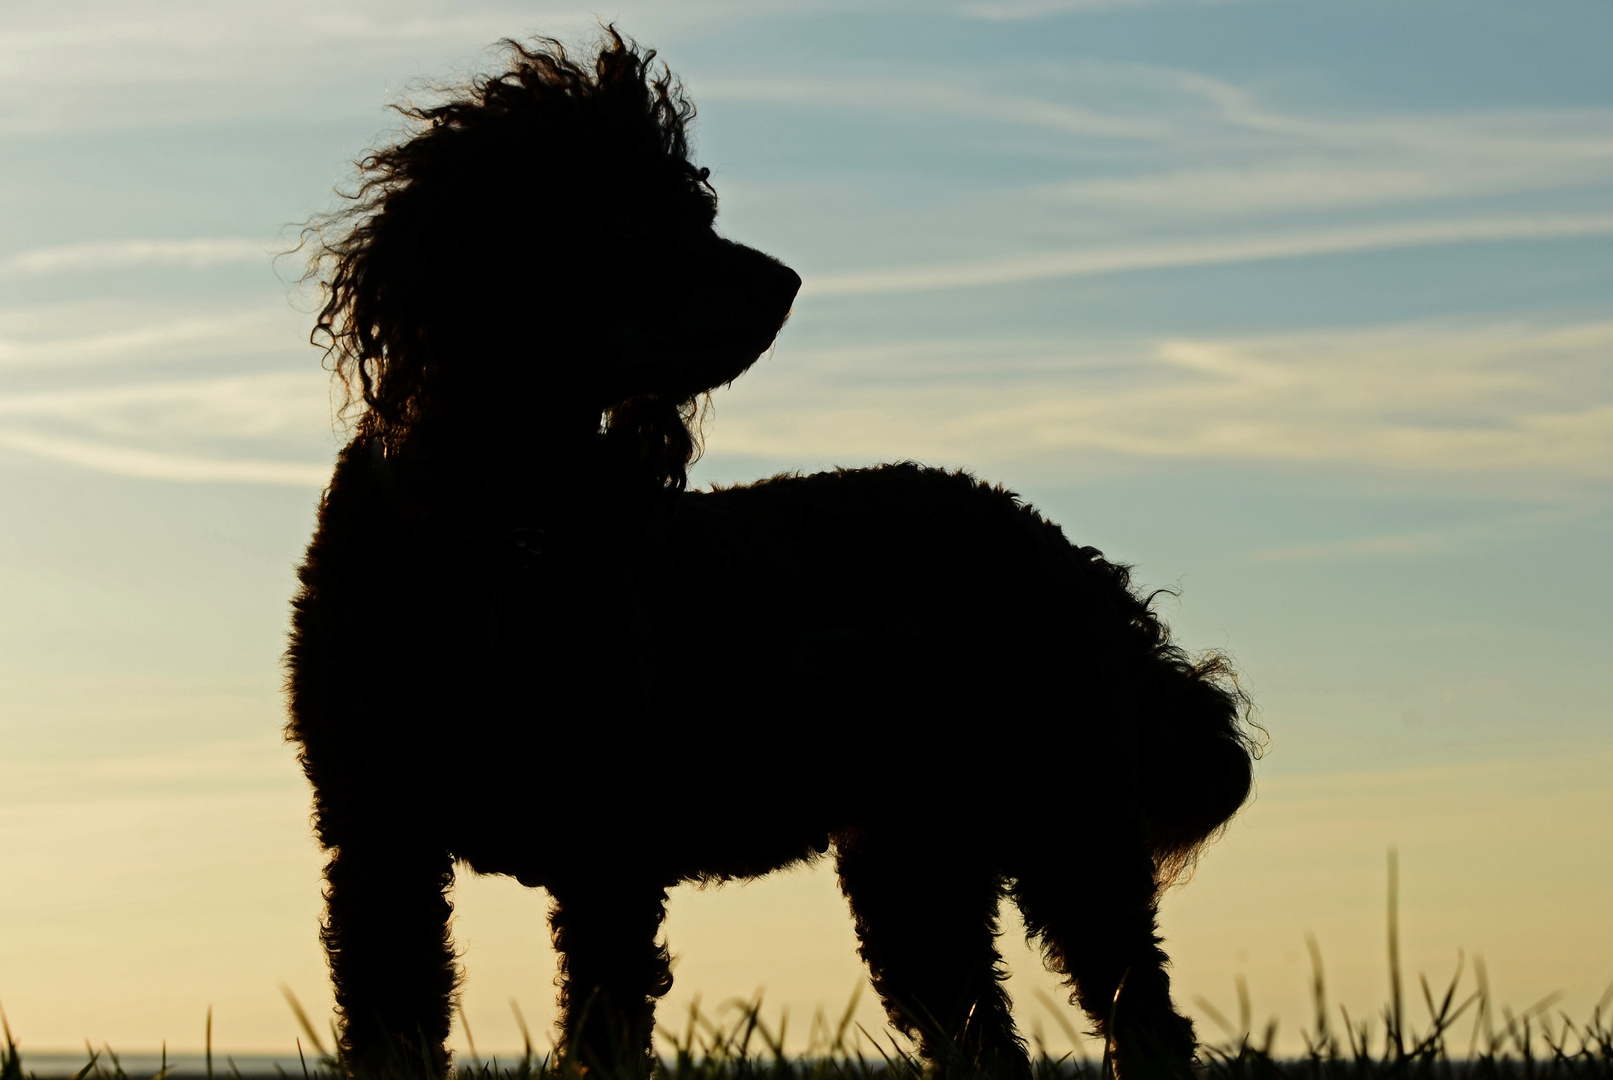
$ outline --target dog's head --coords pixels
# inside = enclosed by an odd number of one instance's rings
[[[1133,686],[1136,720],[1133,770],[1139,825],[1155,860],[1157,880],[1163,889],[1192,868],[1200,851],[1226,826],[1248,798],[1253,788],[1253,764],[1264,746],[1264,730],[1251,718],[1252,702],[1239,685],[1231,660],[1214,651],[1194,656],[1172,643],[1167,625],[1152,611],[1151,598],[1133,597],[1129,619],[1137,648]]]
[[[1218,653],[1192,659],[1172,647],[1148,687],[1143,719],[1148,752],[1139,765],[1144,827],[1155,856],[1161,882],[1168,883],[1190,869],[1200,850],[1221,831],[1247,800],[1253,787],[1253,762],[1260,750],[1259,729],[1248,720],[1249,700],[1236,684],[1230,664]]]
[[[786,318],[801,281],[791,269],[761,253],[721,238],[713,229],[717,201],[706,171],[690,162],[686,130],[694,111],[669,73],[610,27],[594,57],[582,64],[551,39],[527,46],[508,41],[509,70],[443,93],[441,103],[403,109],[413,126],[407,137],[366,157],[346,211],[316,223],[313,274],[326,291],[314,338],[327,346],[352,403],[362,402],[358,430],[398,445],[424,430],[453,439],[496,432],[509,443],[541,446],[602,430],[633,442],[665,481],[679,486],[693,451],[693,398],[738,376],[768,348]]]

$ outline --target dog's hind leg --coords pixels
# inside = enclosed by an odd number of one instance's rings
[[[919,1040],[922,1055],[944,1074],[1029,1078],[1031,1072],[1023,1043],[1016,1034],[1003,981],[1006,976],[996,947],[998,906],[1004,887],[998,870],[968,850],[968,844],[915,837],[893,827],[847,829],[835,835],[836,861],[840,884],[851,908],[862,957],[894,1027]]]
[[[452,863],[447,851],[423,851],[410,847],[358,842],[339,845],[326,867],[326,915],[321,934],[330,963],[337,1006],[341,1016],[340,1048],[350,1067],[359,1076],[441,1077],[447,1067],[446,1043],[458,971],[448,929],[452,908],[445,894],[453,882]]]
[[[1065,860],[1034,866],[1018,876],[1011,890],[1024,918],[1028,939],[1039,939],[1047,966],[1071,982],[1074,997],[1112,1046],[1116,1074],[1123,1080],[1185,1080],[1190,1077],[1195,1045],[1192,1023],[1174,1010],[1165,965],[1169,962],[1156,933],[1157,885],[1152,858],[1140,842],[1128,845],[1110,839],[1109,849],[1078,869]]]
[[[592,879],[552,885],[551,931],[560,962],[562,1051],[568,1060],[610,1077],[648,1073],[656,1002],[673,985],[669,952],[656,940],[665,915],[667,894],[660,884]]]

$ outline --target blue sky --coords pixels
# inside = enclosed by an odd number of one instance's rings
[[[195,1042],[209,1001],[229,1046],[280,1049],[293,1035],[276,983],[321,1003],[316,871],[303,784],[278,736],[286,600],[322,480],[339,443],[295,255],[273,260],[394,119],[384,106],[495,63],[494,40],[541,31],[579,41],[604,17],[663,52],[700,107],[696,145],[723,199],[719,227],[800,269],[807,287],[774,353],[715,400],[701,482],[901,458],[969,468],[1022,492],[1081,541],[1137,566],[1188,644],[1232,651],[1273,735],[1259,800],[1166,908],[1183,994],[1227,1002],[1235,973],[1291,1025],[1305,1015],[1303,933],[1316,930],[1345,999],[1369,1013],[1380,1000],[1382,852],[1401,844],[1410,946],[1431,971],[1477,947],[1514,1005],[1561,987],[1584,1012],[1613,975],[1605,906],[1613,877],[1609,542],[1613,454],[1613,13],[1605,4],[1231,2],[627,4],[608,9],[489,3],[82,3],[7,11],[0,19],[0,745],[9,776],[0,803],[0,997],[26,1043],[67,1047],[87,1036],[129,1048]],[[679,1002],[769,987],[774,1001],[837,1008],[858,976],[845,916],[822,872],[674,900]],[[461,887],[468,1009],[484,1045],[514,1045],[504,997],[545,1023],[549,992],[541,899],[496,881]],[[1021,956],[1015,985],[1042,985]]]

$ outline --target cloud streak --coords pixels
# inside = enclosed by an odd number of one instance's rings
[[[1056,473],[1099,454],[1149,462],[1209,460],[1376,469],[1558,483],[1613,479],[1613,322],[1563,325],[1397,326],[1298,335],[1219,339],[1183,338],[1105,347],[1004,342],[976,342],[971,363],[967,345],[909,346],[793,356],[781,347],[769,382],[743,380],[719,403],[710,449],[782,460],[851,463],[904,457],[974,466],[1013,462],[1030,470],[1037,461]]]
[[[0,395],[0,417],[66,422],[115,436],[138,435],[160,432],[173,437],[233,438],[277,436],[310,432],[329,416],[329,375],[313,370],[212,379],[163,381],[119,386],[94,386]]]
[[[232,355],[281,347],[282,342],[297,339],[281,336],[286,327],[284,312],[261,309],[204,317],[183,317],[163,322],[76,336],[38,339],[0,338],[0,370],[57,369],[102,365],[138,359],[168,360],[204,349],[216,354]]]
[[[1286,234],[1138,244],[1118,247],[1042,253],[973,262],[854,271],[808,277],[802,295],[821,297],[914,292],[998,285],[1045,279],[1355,253],[1452,244],[1553,239],[1613,235],[1613,214],[1544,215],[1416,222],[1328,229]]]
[[[330,453],[328,379],[319,372],[287,372],[234,378],[48,390],[0,396],[0,446],[35,457],[118,476],[192,483],[216,482],[321,487],[328,480],[330,465],[198,452],[190,447],[224,445],[245,448],[263,441],[298,452]],[[160,450],[149,447],[155,436],[164,444]]]
[[[1055,101],[1039,96],[995,92],[961,82],[919,78],[849,78],[837,80],[780,77],[760,79],[714,77],[700,79],[690,86],[700,101],[772,102],[816,110],[832,109],[864,113],[910,115],[941,115],[1057,131],[1065,134],[1134,140],[1160,140],[1171,134],[1171,126],[1164,118],[1104,111]]]
[[[132,478],[193,483],[240,483],[321,488],[328,482],[331,466],[288,462],[210,458],[164,453],[12,429],[0,431],[0,447],[94,471]]]
[[[997,21],[1028,20],[1060,15],[1104,12],[1119,9],[1158,5],[1168,0],[1019,0],[1015,2],[1002,2],[966,3],[958,9],[960,14],[966,17]],[[1198,0],[1203,4],[1209,0]]]
[[[267,265],[274,253],[270,246],[257,239],[224,238],[102,240],[36,248],[16,254],[0,263],[0,273],[13,277],[41,277],[72,273],[102,272],[153,267],[172,267],[202,269],[225,264],[256,263]]]

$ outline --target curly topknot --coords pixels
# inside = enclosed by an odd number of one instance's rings
[[[489,326],[488,312],[522,312],[563,295],[568,283],[583,281],[602,255],[586,237],[610,226],[610,204],[632,183],[631,197],[642,203],[646,186],[704,207],[708,223],[717,206],[703,170],[690,163],[687,130],[694,111],[680,85],[656,57],[607,25],[599,49],[588,64],[573,58],[558,41],[543,37],[528,45],[506,39],[509,69],[445,91],[441,104],[398,106],[411,125],[406,137],[360,159],[358,188],[342,194],[350,205],[311,223],[304,235],[314,247],[308,278],[318,282],[325,297],[312,334],[345,388],[344,414],[357,410],[356,434],[382,437],[391,446],[433,413],[474,366],[485,391],[489,364],[505,378],[516,377],[511,345],[530,351],[554,353],[589,332],[587,313],[567,309],[516,340]],[[524,375],[563,389],[568,373],[558,359]]]

